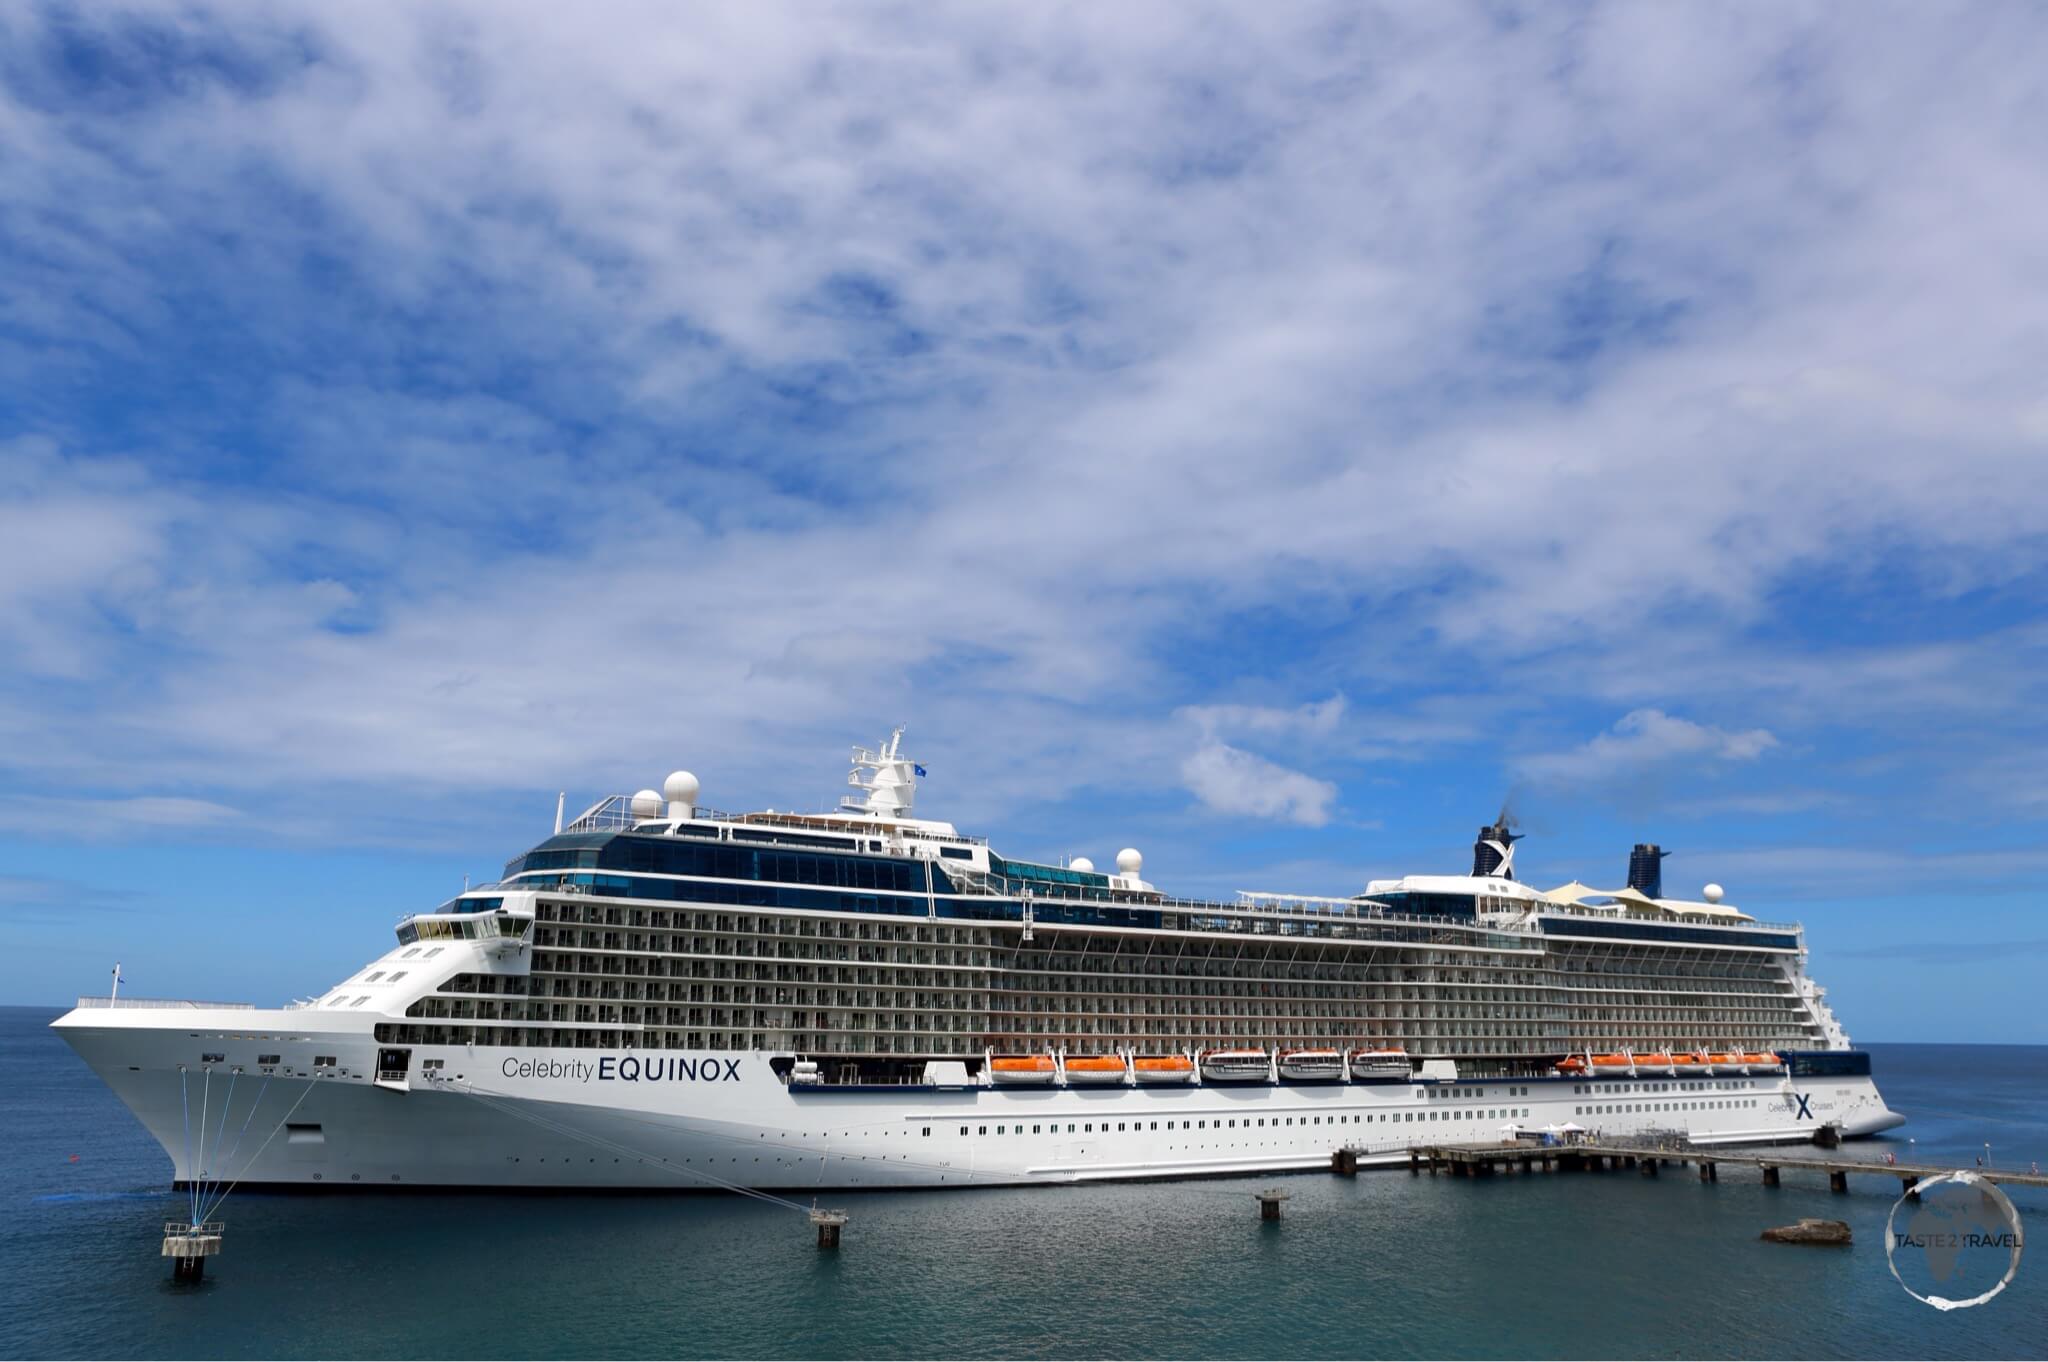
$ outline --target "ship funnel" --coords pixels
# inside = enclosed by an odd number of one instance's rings
[[[1513,844],[1525,835],[1509,831],[1508,819],[1502,818],[1494,824],[1481,827],[1474,842],[1472,876],[1513,879]]]
[[[1661,898],[1661,860],[1670,853],[1655,844],[1639,844],[1634,845],[1630,858],[1627,881],[1628,886],[1653,899]]]

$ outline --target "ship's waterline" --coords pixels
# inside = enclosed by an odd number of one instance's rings
[[[1575,1126],[1621,1135],[1680,1129],[1698,1141],[1743,1143],[1868,1134],[1898,1123],[1805,968],[1801,929],[1756,921],[1710,889],[1699,902],[1663,898],[1655,847],[1637,847],[1627,888],[1536,891],[1515,878],[1513,834],[1482,828],[1472,874],[1378,881],[1348,900],[1260,893],[1226,904],[1170,898],[1142,878],[1143,857],[1126,847],[1114,873],[1009,860],[948,824],[912,816],[917,772],[897,736],[854,757],[853,795],[832,815],[720,814],[698,807],[695,776],[601,803],[509,865],[501,881],[401,921],[395,947],[320,998],[281,1010],[89,999],[54,1025],[148,1126],[185,1180],[550,1187],[687,1186],[866,1187],[1052,1183],[1322,1167],[1340,1146],[1371,1162],[1404,1159],[1409,1145]],[[208,1132],[255,1130],[245,1145]]]

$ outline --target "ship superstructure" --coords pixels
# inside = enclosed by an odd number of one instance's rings
[[[1319,1165],[1340,1145],[1391,1160],[1419,1138],[1490,1138],[1503,1129],[1677,1130],[1729,1142],[1864,1134],[1897,1123],[1805,968],[1801,928],[1753,920],[1710,887],[1697,902],[1574,884],[1544,894],[1514,878],[1514,835],[1502,823],[1480,830],[1473,874],[1376,881],[1351,899],[1248,892],[1229,903],[1169,897],[1143,878],[1143,857],[1125,847],[1113,871],[1008,859],[947,823],[915,816],[918,765],[902,755],[900,730],[878,748],[855,750],[847,796],[833,812],[726,814],[701,806],[694,775],[598,803],[506,866],[500,881],[400,921],[394,948],[318,998],[280,1011],[88,999],[56,1024],[164,1143],[182,1180],[234,1173],[247,1180],[510,1185],[921,1185],[1195,1174]],[[240,1170],[186,1147],[194,1085],[216,1073],[256,1076],[295,1103],[277,1138]]]

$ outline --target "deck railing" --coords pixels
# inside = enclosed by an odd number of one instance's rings
[[[81,1009],[180,1009],[203,1010],[255,1010],[255,1004],[239,1002],[225,1002],[179,999],[159,999],[132,997],[78,997],[75,1006]]]

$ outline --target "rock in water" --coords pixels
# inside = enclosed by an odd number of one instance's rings
[[[1762,1232],[1761,1239],[1772,1242],[1838,1245],[1849,1245],[1852,1241],[1852,1233],[1849,1225],[1842,1221],[1813,1218],[1803,1218],[1793,1225],[1769,1228]]]

